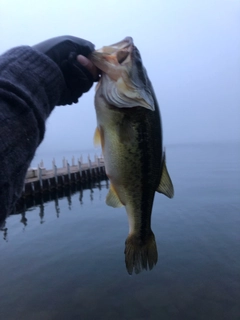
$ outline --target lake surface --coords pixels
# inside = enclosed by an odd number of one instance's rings
[[[218,144],[169,146],[167,150],[167,164],[175,189],[175,197],[171,200],[160,194],[156,194],[152,214],[152,228],[155,234],[158,248],[158,263],[152,271],[145,271],[137,275],[129,276],[125,268],[124,257],[124,243],[128,233],[128,222],[124,208],[116,209],[106,206],[105,199],[108,189],[108,181],[103,181],[89,188],[72,193],[66,191],[66,196],[30,208],[23,214],[12,215],[7,219],[6,230],[0,233],[0,284],[0,319],[36,320],[109,319],[139,320],[152,319],[171,320],[182,319],[187,320],[200,319],[205,320],[220,319],[235,320],[240,319],[240,143]]]

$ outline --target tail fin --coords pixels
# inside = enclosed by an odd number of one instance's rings
[[[125,243],[125,261],[127,270],[130,275],[134,272],[137,274],[141,272],[143,269],[147,270],[151,270],[156,264],[158,259],[158,255],[156,243],[154,233],[151,231],[150,233],[144,241],[140,239],[138,235],[133,234],[128,236]]]

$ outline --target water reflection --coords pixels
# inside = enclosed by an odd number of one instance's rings
[[[20,221],[22,223],[24,223],[22,224],[26,227],[27,226],[27,222],[26,213],[24,212],[22,213],[22,217]]]
[[[45,213],[45,205],[49,202],[54,202],[56,217],[59,218],[61,210],[60,211],[59,200],[63,199],[67,199],[68,209],[71,210],[72,208],[72,196],[79,193],[79,202],[82,207],[83,203],[83,190],[90,190],[90,197],[91,203],[94,199],[94,188],[98,188],[100,191],[103,187],[108,189],[109,185],[108,180],[100,180],[96,182],[91,182],[79,185],[80,184],[75,184],[68,186],[67,185],[57,190],[52,190],[47,192],[36,194],[34,197],[30,196],[25,198],[21,198],[16,205],[15,211],[13,212],[11,216],[16,215],[21,215],[20,224],[23,224],[24,229],[28,224],[28,220],[26,217],[26,212],[33,211],[37,206],[40,210],[39,212],[40,224],[42,224],[46,221],[44,219]],[[3,240],[7,241],[8,231],[6,220],[1,227],[0,231],[3,235]]]
[[[44,204],[54,201],[56,216],[59,217],[60,211],[59,200],[65,198],[67,199],[68,209],[71,210],[72,204],[72,196],[79,193],[79,199],[80,205],[83,205],[83,190],[90,190],[90,200],[93,201],[94,199],[94,188],[98,188],[100,191],[103,187],[108,189],[109,185],[108,180],[103,180],[96,183],[90,182],[92,183],[86,183],[82,185],[76,184],[69,186],[65,186],[60,189],[37,194],[33,197],[30,196],[25,198],[21,198],[18,202],[16,206],[15,212],[12,214],[22,214],[24,223],[28,220],[25,217],[25,213],[29,208],[33,208],[39,206],[40,210],[39,217],[40,215],[40,221],[43,222],[44,214]]]
[[[76,184],[65,186],[57,190],[53,190],[24,198],[20,199],[16,206],[15,212],[9,217],[19,215],[20,219],[18,220],[23,227],[23,232],[30,223],[36,223],[36,215],[30,213],[34,210],[37,215],[37,224],[39,218],[39,222],[42,226],[48,219],[48,216],[45,220],[45,214],[48,215],[49,211],[46,204],[51,202],[53,208],[50,212],[54,213],[54,208],[56,218],[60,218],[61,209],[63,213],[66,212],[66,207],[71,210],[77,207],[72,204],[76,203],[76,199],[80,200],[78,205],[83,206],[84,202],[84,190],[89,190],[90,203],[94,201],[94,189],[101,191],[102,188],[109,189],[109,180],[102,180],[100,181],[86,183],[82,185]],[[133,234],[129,235],[125,242],[125,260],[126,268],[129,274],[136,273],[136,274],[140,273],[143,269],[147,270],[151,270],[157,262],[158,256],[154,235],[152,231],[146,233],[144,232],[138,237]],[[8,229],[6,223],[1,230],[3,234],[3,239],[8,242]],[[67,206],[62,204],[62,209],[60,205],[62,198],[67,202]],[[99,192],[99,196],[101,200],[101,192]]]
[[[5,223],[1,228],[0,231],[4,232],[3,233],[3,238],[6,242],[8,240],[7,237],[7,230],[9,230],[5,227]]]
[[[43,224],[44,222],[44,207],[43,202],[41,202],[39,208],[40,206],[40,211],[39,215],[40,219],[40,223]]]

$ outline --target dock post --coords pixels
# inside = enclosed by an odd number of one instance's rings
[[[42,183],[42,169],[38,164],[38,175],[41,191],[43,186]]]
[[[71,178],[70,171],[70,166],[68,162],[67,163],[67,168],[69,183]]]
[[[80,177],[82,177],[82,173],[81,162],[82,161],[78,160],[78,165]]]
[[[22,193],[25,194],[25,184],[24,182]]]
[[[75,157],[73,155],[72,160],[72,166],[75,166]]]
[[[67,167],[66,166],[66,160],[64,156],[62,162],[63,160],[63,168]]]
[[[58,182],[57,177],[57,167],[54,163],[54,174],[56,185],[56,187]]]
[[[52,162],[53,170],[54,172],[54,168],[56,163],[55,162],[55,158],[53,158]]]
[[[88,156],[88,160],[89,164],[90,173],[92,173],[92,163],[90,157],[91,156]]]

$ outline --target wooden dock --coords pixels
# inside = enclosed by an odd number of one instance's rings
[[[22,194],[22,197],[33,196],[37,194],[50,191],[54,189],[57,189],[74,184],[82,184],[88,182],[93,182],[104,179],[107,179],[105,171],[105,168],[103,159],[95,157],[94,162],[88,157],[88,163],[83,164],[79,159],[76,166],[73,159],[71,166],[64,158],[63,163],[63,167],[59,168],[58,169],[53,159],[53,168],[50,170],[46,170],[44,166],[42,161],[38,167],[39,168],[29,168],[25,181],[25,183]]]
[[[77,181],[77,182],[60,186],[56,189],[54,188],[46,190],[42,192],[36,193],[30,196],[21,197],[18,201],[15,207],[15,211],[11,214],[22,214],[22,219],[19,221],[25,224],[26,220],[25,214],[29,208],[35,207],[39,207],[39,212],[40,220],[42,220],[44,216],[44,210],[45,204],[49,202],[53,202],[54,204],[57,217],[59,216],[61,210],[60,205],[60,200],[64,199],[68,202],[68,207],[71,208],[72,202],[72,196],[78,193],[80,206],[84,203],[84,194],[91,198],[90,199],[92,202],[94,199],[94,193],[93,189],[96,188],[100,190],[103,188],[109,188],[109,180],[105,177],[97,177],[97,181],[91,181],[81,182]],[[86,190],[90,191],[86,194],[84,193],[85,189]]]

